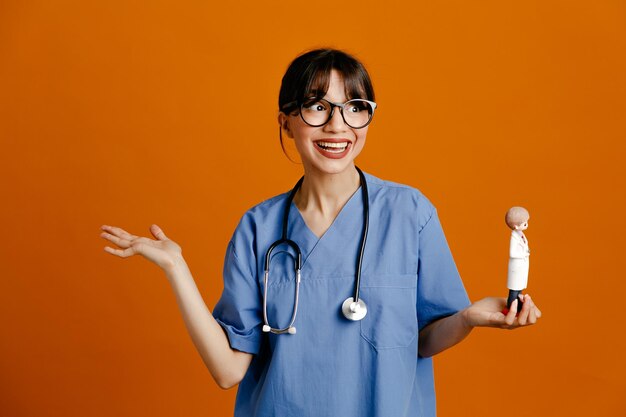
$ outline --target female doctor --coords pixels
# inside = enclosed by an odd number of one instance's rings
[[[363,149],[376,106],[374,93],[368,73],[359,61],[342,51],[319,48],[295,58],[284,75],[279,96],[279,122],[281,135],[293,140],[304,167],[303,177],[292,190],[258,204],[243,215],[227,248],[223,272],[224,290],[212,313],[206,307],[179,248],[156,224],[149,228],[155,239],[135,236],[117,227],[103,226],[101,236],[120,248],[105,247],[106,252],[123,258],[139,254],[161,267],[171,284],[190,336],[217,384],[225,389],[239,384],[234,416],[359,416],[435,416],[435,403],[432,363],[430,357],[462,341],[476,325],[511,329],[533,324],[542,315],[527,294],[521,311],[516,317],[516,304],[506,316],[501,312],[507,304],[505,298],[487,298],[470,305],[433,204],[415,188],[382,180],[357,168],[354,161]]]

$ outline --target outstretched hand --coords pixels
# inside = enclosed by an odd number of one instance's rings
[[[506,298],[492,297],[485,298],[474,303],[466,309],[464,313],[468,324],[473,327],[493,327],[505,329],[513,329],[535,324],[542,314],[528,294],[519,297],[524,302],[521,311],[516,314],[519,301],[518,299],[514,300],[509,311],[505,315],[502,311],[506,311]]]
[[[104,250],[113,255],[124,258],[139,254],[165,270],[174,266],[177,259],[181,258],[182,249],[177,243],[167,238],[167,237],[158,225],[154,224],[150,226],[150,232],[157,240],[144,237],[135,236],[118,227],[104,225],[100,227],[104,231],[99,236],[110,241],[122,249],[117,249],[106,246]]]

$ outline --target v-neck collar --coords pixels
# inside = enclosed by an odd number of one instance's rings
[[[302,250],[303,260],[303,268],[308,259],[313,253],[319,244],[329,239],[336,229],[340,228],[344,221],[345,215],[343,213],[349,211],[351,206],[358,203],[358,201],[362,201],[362,185],[360,185],[354,193],[353,193],[340,210],[331,224],[320,238],[310,229],[300,211],[292,200],[291,204],[288,236],[292,236],[289,231],[301,230],[305,231],[305,236],[299,236],[295,237]]]

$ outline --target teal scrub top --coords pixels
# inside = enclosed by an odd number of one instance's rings
[[[361,321],[348,321],[341,312],[341,304],[354,293],[356,264],[363,224],[363,202],[360,188],[353,194],[324,235],[320,239],[308,228],[296,206],[292,202],[288,222],[288,237],[299,245],[303,256],[299,302],[294,335],[263,333],[263,278],[265,254],[270,245],[281,237],[282,220],[288,193],[281,194],[254,207],[244,214],[227,248],[223,272],[224,290],[212,314],[226,332],[231,348],[255,355],[238,389],[235,407],[235,417],[333,416],[354,417],[436,416],[432,360],[418,356],[418,332],[430,323],[467,307],[470,303],[447,243],[435,207],[415,188],[379,179],[366,173],[370,204],[369,231],[363,259],[360,296],[368,306],[367,316]],[[274,327],[286,327],[290,320],[294,303],[295,279],[292,249],[286,246],[274,251],[271,262],[267,306],[269,324]]]

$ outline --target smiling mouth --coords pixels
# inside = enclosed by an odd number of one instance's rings
[[[314,143],[316,144],[315,145],[321,149],[328,152],[335,153],[340,153],[346,150],[349,144],[349,142],[348,141],[344,142],[331,142],[319,141]]]

